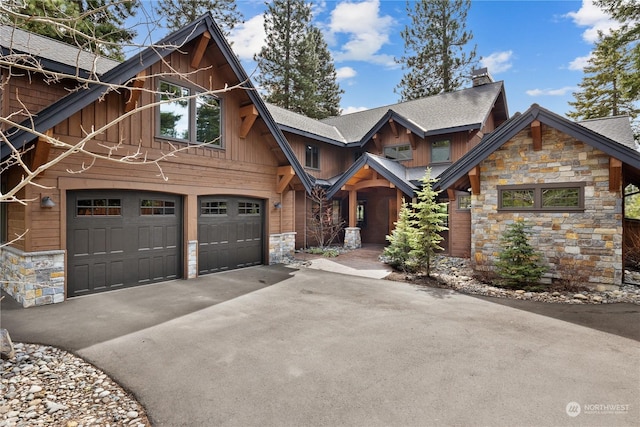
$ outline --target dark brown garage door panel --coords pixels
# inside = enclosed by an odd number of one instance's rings
[[[204,196],[199,198],[200,208],[198,226],[199,258],[198,258],[199,274],[204,274],[262,264],[263,260],[263,245],[264,221],[263,204],[261,200],[236,197],[224,197]]]
[[[68,262],[69,266],[68,295],[74,296],[141,284],[150,283],[181,277],[181,198],[174,195],[125,191],[78,191],[69,193],[67,205]]]

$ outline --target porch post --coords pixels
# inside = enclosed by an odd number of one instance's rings
[[[356,210],[357,212],[357,190],[349,190],[349,227],[345,228],[345,234],[344,247],[347,249],[356,249],[361,247],[361,243],[360,228],[356,227],[357,221]]]

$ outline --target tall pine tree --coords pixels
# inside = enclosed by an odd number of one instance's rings
[[[276,0],[268,5],[264,22],[267,43],[255,57],[261,72],[257,78],[258,84],[266,91],[265,100],[286,109],[318,119],[338,114],[341,90],[336,82],[335,68],[327,46],[320,31],[312,25],[311,5],[302,0]]]
[[[235,26],[243,21],[243,15],[237,8],[235,0],[159,0],[156,11],[162,18],[163,25],[167,28],[173,30],[177,30],[194,21],[207,12],[211,12],[216,22],[221,28],[226,37]]]
[[[38,0],[25,0],[16,3],[11,9],[18,13],[12,17],[5,16],[1,19],[4,23],[14,25],[18,28],[55,39],[117,60],[124,60],[123,45],[131,42],[137,33],[124,27],[126,19],[134,14],[139,5],[138,0],[121,1],[113,0],[50,0],[46,1]],[[48,18],[46,23],[33,17]]]
[[[419,0],[412,8],[412,2],[407,2],[407,11],[411,19],[412,24],[405,27],[401,34],[405,43],[405,54],[396,60],[406,72],[396,89],[396,93],[400,93],[402,101],[405,101],[457,90],[469,79],[471,69],[475,65],[476,47],[468,51],[467,46],[473,37],[472,32],[465,30],[468,11],[471,4],[470,0]]]
[[[628,114],[635,118],[639,111],[634,105],[634,98],[629,90],[629,86],[625,83],[628,76],[628,65],[631,58],[626,44],[620,42],[621,32],[613,31],[606,36],[601,33],[589,63],[584,69],[585,75],[579,85],[580,91],[573,93],[575,100],[568,103],[576,110],[567,114],[570,118],[579,119],[590,119]]]

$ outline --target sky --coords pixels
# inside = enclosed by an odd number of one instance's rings
[[[589,0],[573,1],[472,0],[466,23],[466,29],[474,34],[470,45],[476,45],[479,65],[487,68],[495,81],[504,81],[509,113],[523,112],[534,103],[562,115],[572,110],[568,104],[584,75],[582,70],[594,46],[598,30],[606,31],[617,25]],[[313,1],[314,24],[322,30],[333,56],[340,86],[344,91],[341,102],[343,114],[399,102],[399,94],[394,92],[404,72],[394,59],[404,54],[404,43],[400,32],[411,22],[406,1],[386,0]],[[248,74],[257,72],[253,57],[264,43],[263,14],[266,8],[262,0],[239,0],[237,4],[245,19],[231,34],[232,47]]]

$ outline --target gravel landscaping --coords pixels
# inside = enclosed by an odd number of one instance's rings
[[[29,426],[60,426],[64,427],[109,426],[146,427],[150,425],[142,407],[138,402],[100,370],[69,353],[53,347],[20,343],[14,343],[15,358],[11,360],[2,360],[2,370],[0,400],[0,427]]]

